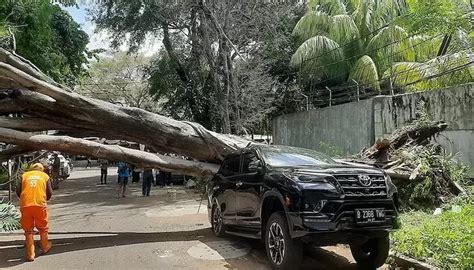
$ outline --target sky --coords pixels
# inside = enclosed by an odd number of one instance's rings
[[[110,53],[115,51],[110,47],[110,40],[106,32],[102,31],[97,33],[94,32],[96,25],[92,22],[90,20],[87,14],[86,6],[83,4],[79,4],[78,7],[74,6],[68,7],[63,7],[73,18],[76,22],[80,24],[82,28],[89,36],[90,42],[87,47],[92,50],[101,48],[106,50],[106,53]],[[148,38],[144,43],[142,47],[138,52],[138,53],[148,57],[153,55],[159,51],[162,46],[161,40],[156,38]],[[120,46],[119,51],[127,51],[128,48],[126,42]]]

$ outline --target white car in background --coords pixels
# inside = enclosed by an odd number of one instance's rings
[[[72,170],[72,163],[62,155],[58,153],[58,157],[60,161],[60,171],[59,173],[60,175],[64,180],[68,178]],[[54,153],[50,153],[52,154],[48,154],[48,161],[50,166],[52,166],[54,161]]]

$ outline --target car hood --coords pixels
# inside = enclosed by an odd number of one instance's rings
[[[273,168],[274,170],[292,172],[292,173],[303,174],[321,173],[324,174],[342,174],[346,175],[363,174],[373,174],[382,175],[383,171],[379,169],[368,166],[363,166],[365,165],[360,166],[340,164],[320,164],[322,165],[312,166],[288,167],[283,167]]]

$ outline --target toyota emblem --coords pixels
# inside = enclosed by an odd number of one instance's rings
[[[358,175],[358,178],[359,182],[361,185],[366,187],[371,185],[371,179],[369,175],[365,175],[361,174],[363,175]]]

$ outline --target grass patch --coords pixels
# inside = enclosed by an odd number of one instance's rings
[[[441,267],[443,269],[470,269],[474,264],[474,205],[472,201],[468,200],[460,203],[444,206],[450,210],[446,210],[441,214],[436,216],[420,211],[406,213],[401,215],[402,223],[402,228],[392,234],[393,245],[392,250],[416,259],[422,261]]]

